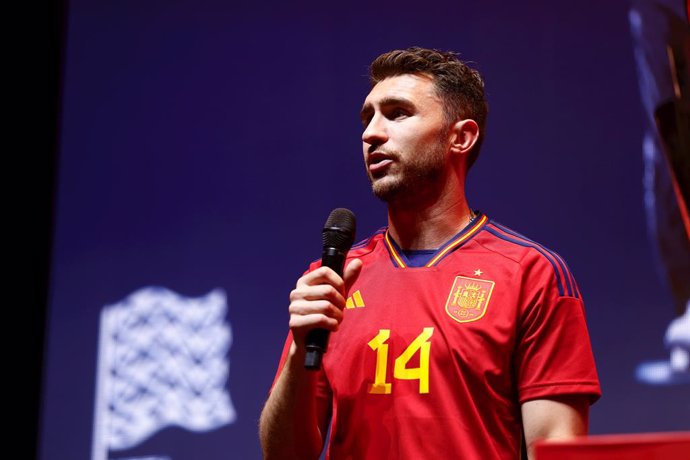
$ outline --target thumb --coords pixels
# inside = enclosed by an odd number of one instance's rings
[[[354,259],[348,263],[344,270],[343,277],[345,284],[345,292],[348,293],[351,287],[356,281],[361,271],[363,264],[360,259]]]

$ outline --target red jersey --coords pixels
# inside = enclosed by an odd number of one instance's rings
[[[317,396],[322,404],[333,404],[328,456],[332,460],[453,458],[472,459],[516,459],[520,457],[521,439],[520,405],[526,401],[558,395],[585,394],[594,402],[601,394],[584,316],[583,303],[575,280],[560,256],[479,214],[461,233],[440,248],[424,267],[412,267],[384,229],[351,250],[347,259],[358,258],[364,263],[361,274],[350,291],[344,318],[337,332],[331,333]]]

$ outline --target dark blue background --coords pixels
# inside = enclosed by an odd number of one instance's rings
[[[287,329],[287,295],[299,275],[320,252],[320,228],[332,207],[348,207],[357,214],[360,239],[385,223],[385,207],[371,196],[362,166],[359,109],[368,89],[366,66],[380,52],[415,45],[457,50],[485,75],[490,106],[488,136],[467,184],[470,205],[557,251],[569,262],[585,298],[590,329],[604,396],[592,409],[591,433],[610,433],[690,429],[689,387],[649,387],[634,382],[634,368],[640,361],[666,358],[661,338],[674,313],[668,288],[657,272],[655,256],[646,231],[642,185],[643,120],[627,15],[628,1],[532,2],[473,1],[349,3],[297,2],[147,1],[69,2],[61,117],[61,137],[41,440],[42,459],[86,459],[90,456],[99,312],[104,305],[119,301],[142,286],[161,285],[187,296],[200,296],[219,286],[227,291],[233,336],[229,389],[239,417],[235,424],[201,435],[170,427],[126,455],[169,454],[174,459],[260,458],[256,426]]]

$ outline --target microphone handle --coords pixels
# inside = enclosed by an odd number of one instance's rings
[[[306,338],[306,345],[305,368],[309,370],[320,370],[323,355],[326,351],[329,337],[329,330],[318,328],[308,332]],[[326,266],[330,268],[342,277],[346,253],[334,247],[324,247],[322,254],[322,266]]]

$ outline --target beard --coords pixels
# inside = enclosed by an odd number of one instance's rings
[[[368,174],[374,196],[387,203],[394,201],[406,202],[411,201],[417,201],[429,195],[435,195],[435,191],[441,184],[441,180],[446,172],[445,155],[445,146],[439,141],[427,150],[415,153],[404,162],[400,161],[401,156],[396,152],[390,152],[395,161],[393,165],[396,170],[391,172],[385,173],[379,178],[375,178]]]

